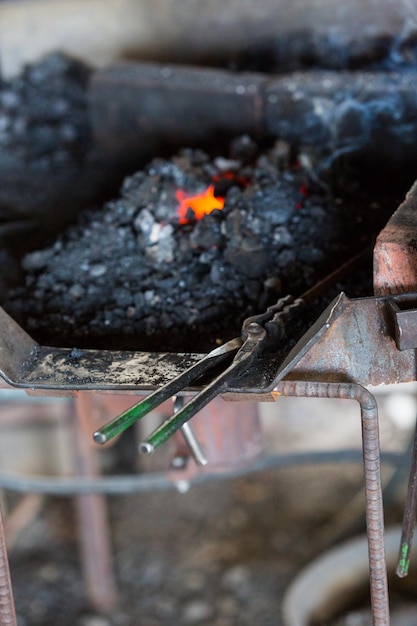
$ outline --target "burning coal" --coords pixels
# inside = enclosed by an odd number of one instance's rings
[[[203,192],[192,195],[187,194],[184,190],[180,189],[176,191],[175,196],[179,203],[178,212],[180,224],[187,224],[194,219],[195,220],[200,220],[206,215],[210,214],[213,210],[219,210],[223,209],[224,203],[224,198],[214,196],[214,185],[209,185]]]
[[[203,350],[238,333],[243,319],[259,311],[285,293],[300,293],[357,249],[382,227],[387,217],[380,205],[360,199],[359,187],[351,183],[352,199],[331,196],[311,181],[303,167],[290,168],[281,142],[262,152],[247,136],[232,143],[230,158],[212,158],[198,150],[184,150],[170,160],[155,159],[145,169],[124,180],[119,198],[107,203],[100,211],[87,211],[81,214],[78,224],[67,229],[51,247],[24,256],[25,283],[8,293],[4,306],[10,314],[41,342],[49,344],[146,349]]]

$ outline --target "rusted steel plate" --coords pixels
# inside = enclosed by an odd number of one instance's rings
[[[382,295],[404,293],[417,291],[417,183],[415,183],[407,195],[405,200],[393,215],[376,240],[374,251],[374,289],[375,295]]]
[[[387,298],[364,298],[355,300],[346,300],[344,312],[332,322],[327,331],[289,373],[287,378],[294,380],[309,380],[333,382],[356,382],[366,386],[374,386],[413,381],[416,376],[415,354],[414,350],[399,351],[393,338],[393,328],[387,309]]]

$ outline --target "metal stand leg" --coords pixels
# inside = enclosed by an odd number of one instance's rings
[[[373,395],[360,385],[352,383],[335,383],[295,382],[290,381],[277,384],[275,391],[277,395],[350,399],[355,400],[360,404],[362,424],[363,454],[365,485],[366,515],[369,556],[371,601],[374,626],[389,626],[390,620],[387,575],[384,544],[384,524],[380,462],[378,412],[377,404]]]
[[[0,626],[17,626],[16,616],[12,589],[10,575],[6,546],[3,522],[3,518],[0,510]]]
[[[103,612],[110,611],[115,605],[117,601],[117,594],[112,561],[112,553],[110,535],[107,519],[107,509],[105,496],[99,495],[86,495],[76,497],[79,527],[82,561],[88,597],[92,607]],[[97,456],[97,452],[91,445],[81,426],[79,416],[85,407],[77,400],[74,418],[75,444],[75,463],[77,474],[90,477],[98,476],[100,472]]]

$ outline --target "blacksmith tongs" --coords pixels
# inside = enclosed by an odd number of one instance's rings
[[[198,393],[177,412],[160,425],[140,446],[140,450],[145,453],[151,453],[167,440],[209,402],[227,389],[230,384],[236,382],[262,353],[275,351],[286,339],[288,323],[303,316],[307,306],[302,298],[295,300],[290,296],[286,296],[267,309],[264,313],[247,318],[243,323],[241,336],[233,339],[209,352],[205,357],[178,376],[111,421],[93,434],[95,442],[103,444],[122,432],[172,396],[187,387],[200,376],[237,352],[231,364]]]

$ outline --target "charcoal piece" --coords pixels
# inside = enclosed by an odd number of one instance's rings
[[[119,307],[124,307],[126,308],[133,303],[133,297],[131,293],[128,289],[122,288],[117,288],[113,293],[114,300]]]
[[[211,266],[210,275],[211,282],[214,284],[223,284],[225,279],[226,271],[225,264],[221,261],[217,261]]]
[[[26,255],[22,263],[22,266],[25,271],[34,271],[39,270],[45,267],[53,254],[53,250],[49,248],[45,249],[36,251]]]
[[[273,184],[269,184],[268,186],[256,191],[252,196],[246,195],[245,200],[247,199],[252,203],[254,213],[260,212],[265,217],[265,223],[274,226],[284,225],[293,214],[297,204],[296,194],[298,189],[291,184],[288,184],[284,181],[279,180]]]
[[[220,221],[217,215],[209,214],[204,219],[197,222],[190,235],[189,240],[191,247],[200,250],[208,250],[212,248],[218,248],[223,245],[224,238],[221,232],[221,226]]]
[[[69,288],[68,293],[71,297],[77,300],[78,300],[83,297],[85,293],[84,289],[80,284],[76,283],[75,283]]]
[[[291,246],[293,242],[293,238],[287,227],[283,226],[278,226],[273,231],[273,238],[276,245],[278,249],[279,246],[286,247]]]
[[[162,224],[158,222],[155,222],[149,234],[149,243],[146,247],[146,255],[151,261],[154,267],[164,266],[164,264],[171,263],[174,259],[174,254],[175,242],[173,236],[174,231],[171,224]]]
[[[267,253],[260,242],[256,237],[240,237],[236,238],[225,247],[224,257],[237,271],[245,276],[252,278],[259,278],[263,276],[267,262]]]
[[[256,156],[258,152],[258,147],[251,137],[247,135],[242,135],[231,141],[230,146],[230,154],[233,159],[239,159],[243,163],[249,163],[253,161]]]

